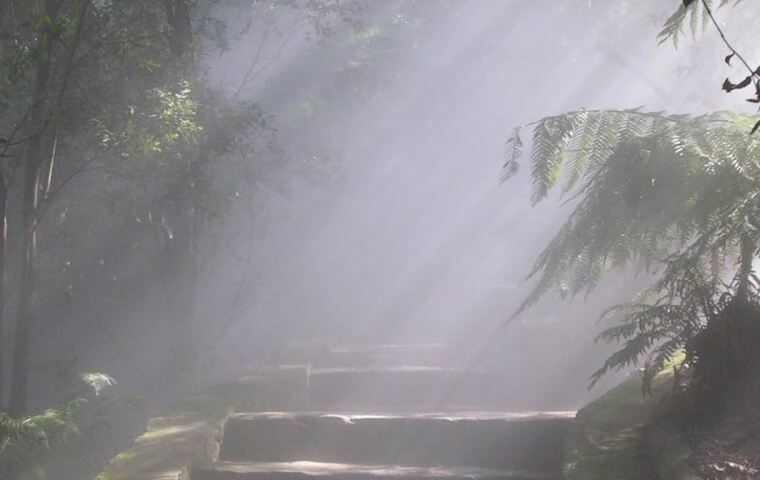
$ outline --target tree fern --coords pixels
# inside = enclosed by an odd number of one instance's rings
[[[578,111],[545,119],[515,130],[512,139],[519,138],[522,128],[532,126],[532,149],[530,157],[534,203],[544,200],[560,182],[562,192],[570,194],[575,206],[563,226],[540,254],[527,278],[537,277],[537,283],[514,315],[532,306],[552,290],[564,296],[591,292],[608,270],[640,265],[656,273],[658,280],[630,303],[610,309],[604,317],[618,322],[600,335],[599,340],[624,342],[621,348],[592,376],[592,384],[611,369],[628,366],[644,358],[648,373],[661,367],[709,322],[724,295],[734,295],[743,289],[757,291],[756,278],[751,267],[760,240],[760,168],[760,142],[746,133],[746,124],[754,124],[758,119],[724,112],[694,117],[633,110],[613,111]],[[521,151],[512,150],[505,164],[505,179],[520,167]],[[735,278],[727,284],[722,281],[724,269],[716,265],[716,259],[722,259]]]

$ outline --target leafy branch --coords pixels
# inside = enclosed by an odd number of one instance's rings
[[[726,35],[713,13],[713,2],[709,0],[683,0],[681,6],[665,23],[659,35],[660,43],[671,37],[677,47],[678,38],[682,31],[687,14],[690,14],[692,35],[696,33],[699,15],[701,9],[703,27],[708,24],[712,24],[715,28],[724,44],[730,52],[723,60],[730,67],[733,59],[737,58],[748,72],[747,76],[737,83],[732,82],[729,78],[725,79],[721,88],[728,93],[746,88],[753,84],[755,90],[754,95],[746,99],[749,103],[760,104],[760,65],[753,69],[748,62],[729,41]],[[750,134],[755,133],[760,127],[760,120],[751,127]],[[730,3],[730,0],[721,0],[718,8]],[[734,0],[734,6],[743,0]]]

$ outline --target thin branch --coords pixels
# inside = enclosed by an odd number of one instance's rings
[[[705,0],[701,0],[703,6],[708,15],[719,34],[722,40],[727,47],[742,63],[747,69],[753,77],[758,77],[758,74],[752,69],[748,63],[738,51],[730,44],[725,35],[723,31]]]

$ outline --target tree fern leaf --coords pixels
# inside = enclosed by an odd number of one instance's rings
[[[587,173],[592,173],[598,171],[604,164],[617,145],[618,131],[620,117],[612,113],[605,112],[601,114],[594,133],[589,153]]]
[[[665,22],[661,30],[657,36],[659,45],[671,38],[675,47],[678,47],[679,36],[683,33],[683,23],[689,10],[690,9],[694,8],[694,4],[699,2],[692,2],[692,4],[688,7],[681,5],[679,7]]]
[[[698,30],[700,23],[700,17],[698,8],[695,6],[689,9],[689,14],[690,20],[690,25],[689,25],[693,40],[696,40],[696,33]],[[691,3],[699,3],[699,1]]]
[[[501,181],[506,181],[518,173],[520,166],[519,161],[522,156],[522,151],[523,143],[520,137],[521,127],[516,127],[513,131],[512,135],[508,138],[505,144],[505,156],[506,158],[502,168]]]
[[[702,31],[704,31],[710,26],[711,20],[710,16],[707,11],[708,10],[712,11],[713,7],[713,0],[703,0],[705,1],[705,5],[703,5],[701,6],[703,11],[702,14]],[[721,0],[721,5],[718,7],[725,5],[725,0]],[[703,8],[706,4],[706,8],[708,9]]]
[[[644,136],[650,123],[650,120],[647,115],[639,114],[638,110],[626,111],[621,113],[621,119],[617,134],[617,143],[629,142],[632,138]]]
[[[713,0],[692,1],[686,6],[683,4],[679,5],[678,9],[667,19],[657,37],[659,45],[672,38],[674,45],[677,49],[680,38],[683,34],[684,25],[688,16],[690,32],[695,39],[700,29],[700,24],[703,31],[707,28],[711,22],[710,16],[707,10],[712,10]],[[726,3],[721,0],[721,6]]]
[[[581,178],[586,166],[593,134],[595,131],[599,116],[597,115],[590,115],[586,112],[580,112],[577,118],[578,123],[567,145],[565,162],[564,181],[561,193],[563,196],[573,189]]]
[[[565,136],[560,124],[563,121],[555,117],[549,117],[539,122],[534,129],[532,142],[533,148],[531,156],[533,187],[531,198],[532,205],[536,204],[545,198],[558,179],[563,160],[561,154],[564,149]]]

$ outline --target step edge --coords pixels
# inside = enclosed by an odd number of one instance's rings
[[[374,464],[370,465],[345,463],[308,461],[302,460],[287,462],[248,462],[220,461],[193,466],[193,471],[204,471],[211,470],[244,474],[267,473],[302,473],[317,476],[325,476],[337,474],[360,473],[392,476],[402,478],[407,475],[433,478],[459,476],[472,479],[485,478],[508,478],[513,477],[543,479],[547,480],[557,478],[555,474],[547,472],[513,469],[509,470],[464,466],[417,466],[383,465]]]

